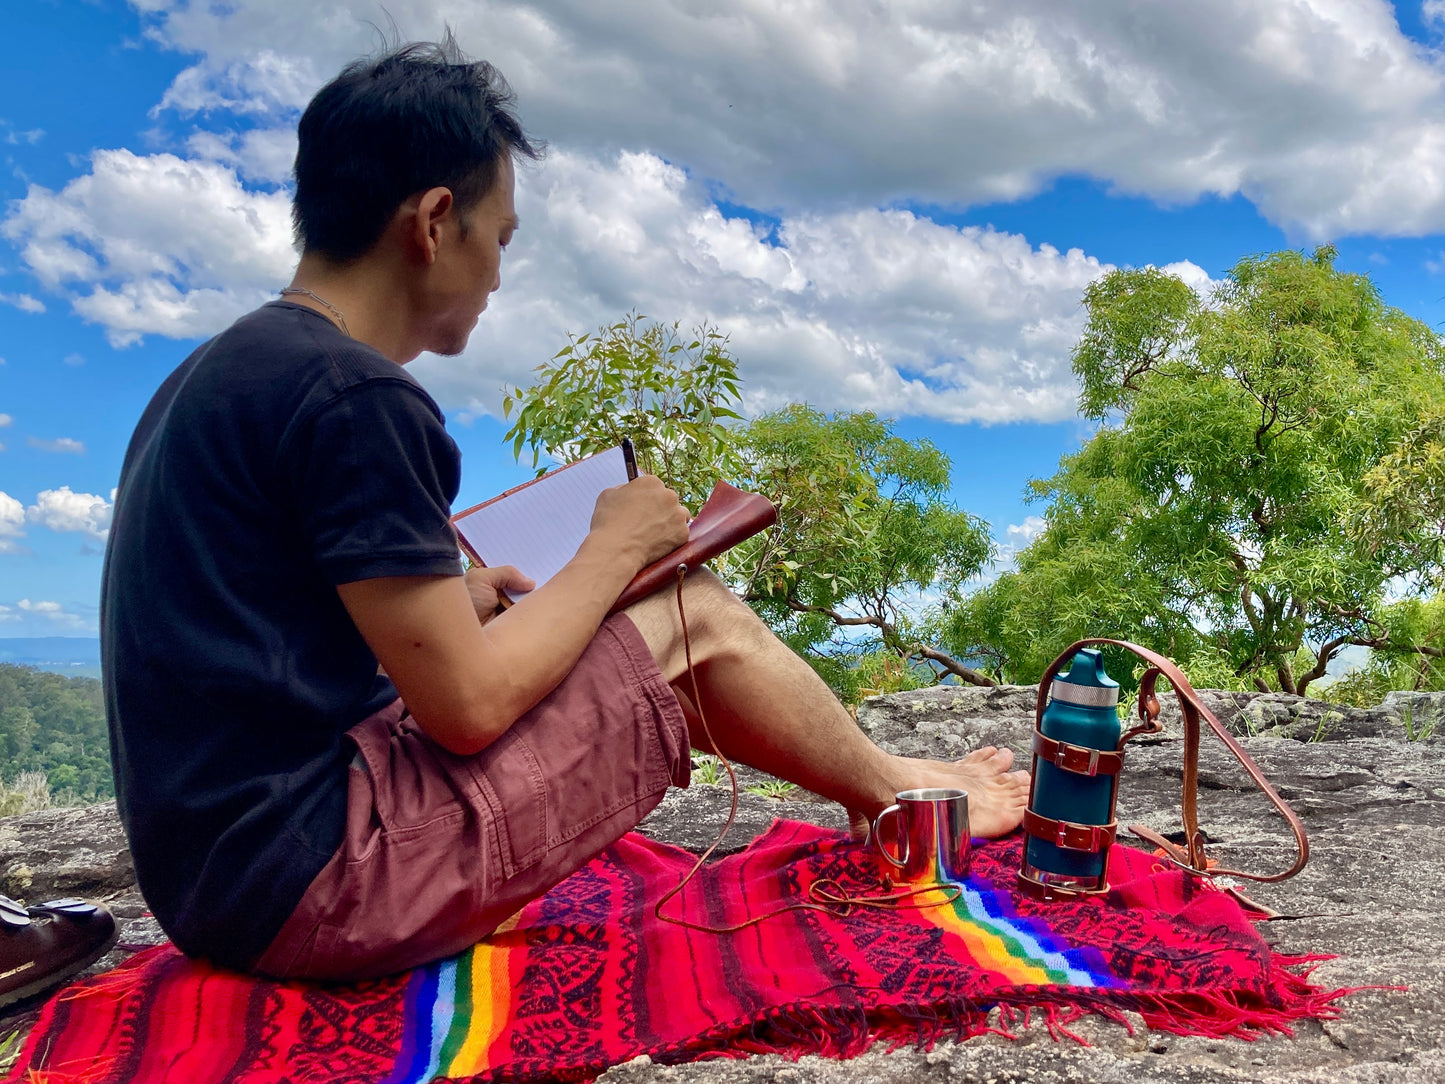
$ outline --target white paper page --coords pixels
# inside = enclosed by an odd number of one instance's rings
[[[514,565],[541,586],[573,558],[588,532],[597,497],[604,489],[627,482],[626,464],[620,447],[596,454],[545,477],[511,495],[486,505],[457,522],[457,528],[487,566]],[[527,593],[507,591],[514,601]]]

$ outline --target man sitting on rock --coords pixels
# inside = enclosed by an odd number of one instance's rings
[[[300,122],[293,220],[304,251],[291,287],[194,352],[163,384],[143,415],[125,457],[104,576],[102,620],[106,691],[119,803],[142,890],[162,926],[184,952],[276,977],[349,979],[390,973],[461,951],[632,828],[673,785],[688,785],[690,746],[706,748],[683,683],[687,668],[677,603],[667,590],[608,617],[609,608],[637,571],[684,541],[688,514],[656,477],[644,476],[601,495],[581,550],[558,575],[498,616],[499,590],[534,586],[510,566],[462,571],[448,512],[459,487],[459,455],[436,404],[403,366],[423,351],[459,354],[499,281],[501,255],[517,231],[513,159],[539,156],[512,113],[510,92],[490,65],[465,61],[451,44],[409,46],[349,67],[314,97]],[[902,788],[966,787],[974,834],[999,835],[1020,823],[1028,782],[1008,751],[985,748],[955,764],[894,758],[873,747],[815,673],[706,571],[690,575],[683,594],[700,697],[721,752],[840,802],[859,819],[876,814]]]

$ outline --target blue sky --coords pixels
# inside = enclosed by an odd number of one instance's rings
[[[412,365],[441,402],[465,454],[462,502],[473,503],[525,476],[500,442],[499,393],[579,332],[636,308],[658,318],[713,322],[732,334],[753,411],[803,398],[824,409],[870,409],[897,418],[901,434],[931,439],[952,455],[957,504],[988,519],[1001,546],[1022,544],[1041,509],[1021,500],[1026,479],[1046,475],[1089,431],[1073,414],[1068,360],[1083,286],[1111,266],[1157,264],[1201,286],[1249,253],[1335,242],[1344,268],[1370,273],[1388,301],[1436,327],[1445,326],[1445,1],[1203,0],[1187,5],[1029,0],[908,4],[906,17],[862,1],[698,5],[665,0],[622,3],[411,0],[387,5],[404,37],[429,38],[450,24],[466,51],[494,60],[516,87],[523,120],[552,146],[548,162],[520,178],[523,226],[503,268],[503,287],[464,356]],[[27,0],[6,13],[12,49],[0,78],[0,637],[91,634],[110,499],[129,432],[152,391],[193,345],[278,289],[289,276],[285,178],[297,109],[347,59],[372,48],[385,15],[362,4],[263,0]]]

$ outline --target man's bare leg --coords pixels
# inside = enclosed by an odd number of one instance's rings
[[[954,763],[891,756],[872,744],[814,671],[782,642],[716,578],[705,570],[688,575],[684,591],[684,604],[698,691],[713,740],[725,755],[841,803],[856,821],[877,815],[901,789],[955,785],[969,791],[971,831],[979,836],[998,836],[1020,823],[1029,790],[1027,772],[1012,771],[1012,751],[985,747]],[[667,589],[635,604],[626,611],[648,644],[666,680],[692,696],[675,591]],[[688,713],[696,747],[710,748],[693,713]]]

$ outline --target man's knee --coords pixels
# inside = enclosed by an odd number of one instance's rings
[[[677,590],[673,589],[658,592],[630,606],[624,611],[639,629],[667,679],[672,682],[685,671],[689,652],[695,665],[705,663],[724,653],[743,649],[767,631],[753,612],[712,571],[703,568],[689,574],[684,581],[680,607]]]

